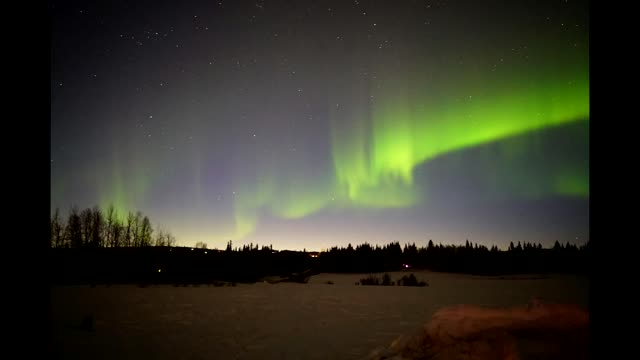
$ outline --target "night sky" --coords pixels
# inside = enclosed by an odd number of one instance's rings
[[[467,240],[490,246],[529,241],[549,246],[556,241],[583,244],[589,237],[589,31],[587,2],[570,1],[292,1],[157,1],[51,2],[51,209],[59,208],[64,215],[74,204],[80,208],[113,204],[121,215],[138,210],[176,236],[178,245],[193,246],[198,240],[222,249],[228,240],[239,246],[253,242],[281,249],[323,250],[334,245],[403,243],[463,243]]]

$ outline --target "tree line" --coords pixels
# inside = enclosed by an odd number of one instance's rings
[[[135,212],[129,212],[124,216],[120,216],[111,204],[104,212],[97,206],[80,211],[74,206],[70,210],[66,220],[60,215],[59,209],[55,210],[50,219],[50,243],[52,248],[78,248],[131,247],[166,246],[172,246],[176,245],[176,239],[171,233],[160,228],[153,229],[150,219],[139,211]]]
[[[419,268],[437,271],[485,274],[501,274],[535,272],[586,272],[589,264],[590,242],[579,246],[568,242],[564,244],[556,241],[553,247],[545,248],[539,243],[535,244],[527,242],[510,243],[507,250],[501,250],[495,245],[490,247],[466,241],[464,245],[435,244],[430,239],[427,246],[417,247],[414,243],[401,246],[399,242],[393,242],[382,246],[365,243],[354,247],[350,244],[346,247],[334,247],[325,252],[320,253],[319,264],[321,271],[334,272],[378,272],[412,268]]]
[[[304,251],[274,251],[273,246],[261,246],[251,243],[235,248],[230,240],[224,250],[209,250],[206,243],[200,242],[194,247],[175,247],[176,241],[172,234],[159,228],[153,229],[151,221],[139,211],[122,216],[110,205],[105,212],[96,206],[80,211],[74,206],[64,220],[57,209],[51,216],[51,263],[55,264],[50,274],[52,282],[75,283],[162,282],[166,283],[203,282],[217,280],[248,282],[257,281],[265,276],[307,272],[378,273],[403,270],[426,269],[434,271],[492,275],[526,273],[587,273],[590,262],[590,242],[580,246],[569,243],[555,242],[554,246],[545,249],[540,243],[510,243],[505,251],[494,245],[490,247],[466,241],[465,245],[435,244],[431,239],[426,246],[417,247],[415,243],[402,246],[397,242],[373,246],[367,243],[355,246],[337,247],[315,254]]]

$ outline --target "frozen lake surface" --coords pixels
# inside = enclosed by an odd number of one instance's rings
[[[411,287],[355,286],[355,282],[369,274],[322,274],[312,277],[308,284],[283,283],[275,284],[260,283],[233,287],[176,287],[167,285],[142,288],[135,286],[63,286],[52,288],[52,326],[54,351],[68,359],[122,359],[126,358],[167,359],[361,359],[377,348],[386,346],[401,335],[415,332],[441,307],[457,304],[503,307],[526,303],[533,298],[551,302],[574,303],[586,308],[588,304],[588,279],[570,276],[496,278],[424,272],[414,272],[419,280],[427,280],[429,287]],[[95,332],[89,332],[75,329],[85,316],[92,316],[95,321]],[[394,282],[407,273],[390,273]]]

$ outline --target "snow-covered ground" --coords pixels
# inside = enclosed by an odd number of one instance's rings
[[[429,287],[411,287],[355,286],[355,282],[369,274],[322,274],[312,277],[308,284],[285,283],[275,284],[260,283],[233,287],[189,287],[153,286],[145,288],[134,286],[91,287],[85,286],[55,287],[52,291],[52,311],[54,350],[68,359],[123,359],[127,358],[170,359],[361,359],[377,348],[386,346],[401,335],[413,333],[425,324],[437,309],[454,304],[466,304],[501,307],[523,304],[534,298],[552,302],[572,303],[588,307],[588,280],[571,276],[494,278],[424,272],[415,272],[418,279],[428,281]],[[86,315],[95,319],[95,332],[89,332],[75,329]],[[390,273],[394,282],[406,273]]]

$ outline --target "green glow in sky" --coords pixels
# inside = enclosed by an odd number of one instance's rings
[[[579,67],[576,72],[552,76],[539,77],[534,81],[515,81],[497,86],[474,84],[466,89],[459,88],[438,97],[440,102],[414,96],[409,82],[390,87],[385,91],[371,91],[379,101],[370,104],[367,109],[346,110],[330,107],[330,144],[332,159],[331,168],[325,169],[324,176],[307,176],[305,170],[305,163],[287,160],[265,161],[253,180],[245,183],[244,188],[235,205],[237,236],[241,237],[253,231],[263,210],[285,219],[301,218],[328,207],[398,208],[412,206],[427,199],[429,189],[414,182],[414,169],[442,155],[549,128],[555,128],[589,119],[589,89],[587,72]],[[550,172],[541,171],[542,178],[519,178],[516,170],[509,183],[500,185],[504,191],[510,190],[525,198],[534,198],[552,194],[587,197],[588,193],[588,173],[572,169],[571,164],[559,164]],[[519,150],[512,144],[504,156],[518,158],[516,153],[531,148],[530,144]],[[275,169],[290,169],[285,173],[277,173]]]
[[[299,219],[327,209],[362,208],[366,209],[405,208],[427,202],[433,188],[415,179],[416,168],[444,155],[513,138],[503,149],[502,160],[510,170],[493,169],[489,163],[484,179],[486,191],[501,192],[525,198],[539,198],[550,195],[589,197],[588,171],[583,164],[547,163],[542,159],[537,167],[521,162],[519,154],[534,149],[534,144],[519,140],[519,136],[546,129],[559,128],[578,122],[589,122],[589,84],[587,64],[583,62],[569,67],[560,66],[536,72],[511,69],[492,79],[466,71],[454,79],[443,78],[430,81],[389,73],[380,80],[385,85],[354,84],[353,97],[365,99],[348,108],[329,102],[327,134],[315,134],[326,139],[325,151],[330,155],[324,163],[313,158],[318,153],[302,145],[294,152],[265,152],[264,147],[245,150],[236,165],[243,172],[233,179],[233,194],[227,205],[232,208],[235,229],[221,231],[220,238],[240,239],[254,232],[264,215],[284,219]],[[123,216],[145,200],[150,188],[160,179],[150,176],[161,172],[145,159],[126,159],[135,165],[126,167],[114,149],[111,178],[104,181],[102,208],[113,203],[119,215]],[[203,179],[203,168],[206,155],[193,150],[194,206],[201,207],[207,184]],[[133,170],[124,175],[124,168]],[[502,170],[502,177],[495,175]]]
[[[338,186],[346,189],[350,200],[358,204],[378,206],[410,205],[417,200],[411,193],[417,189],[413,183],[413,171],[416,166],[443,154],[468,148],[529,132],[579,121],[589,121],[589,95],[588,78],[584,77],[577,82],[560,77],[536,87],[522,85],[520,90],[513,86],[506,91],[501,88],[488,88],[483,91],[459,91],[457,96],[445,97],[445,101],[439,103],[425,102],[421,99],[411,100],[410,91],[398,91],[403,86],[395,86],[389,96],[383,91],[375,94],[381,100],[372,106],[370,128],[366,127],[362,121],[355,121],[353,127],[345,133],[332,132],[334,166]],[[571,180],[562,180],[554,189],[561,192],[584,193],[584,188],[569,184]]]

